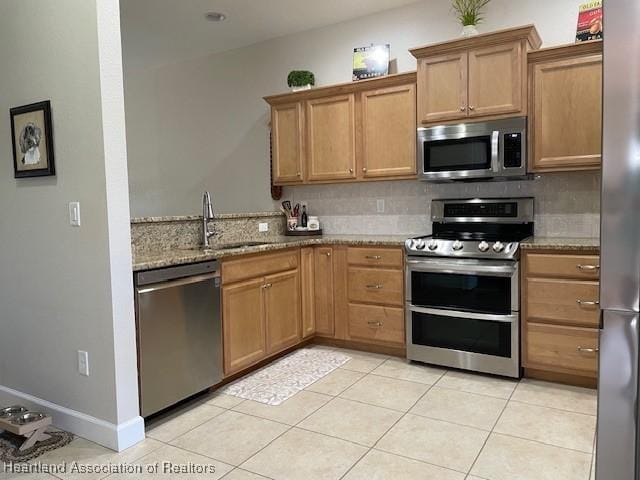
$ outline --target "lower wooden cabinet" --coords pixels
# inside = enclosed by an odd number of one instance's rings
[[[597,376],[599,323],[599,256],[593,252],[544,251],[525,251],[522,257],[522,296],[521,300],[522,334],[522,360],[526,375],[583,385],[595,385]]]
[[[385,306],[356,304],[349,304],[348,325],[348,332],[350,340],[360,341],[366,343],[374,343],[395,344],[399,346],[403,346],[405,341],[404,336],[405,329],[404,326],[404,310],[401,308]]]
[[[333,247],[315,247],[315,314],[316,334],[326,336],[333,337],[335,332],[334,299],[334,286]]]
[[[260,278],[223,287],[222,293],[223,315],[224,365],[225,375],[239,371],[259,361],[266,355],[267,351],[265,332],[265,323],[263,291],[264,279]]]
[[[224,351],[224,372],[226,377],[251,366],[272,355],[298,344],[302,339],[300,287],[300,268],[291,269],[291,265],[298,266],[299,249],[283,252],[245,257],[225,262],[222,269],[222,304]],[[257,277],[241,281],[234,281],[249,272]]]
[[[299,343],[301,339],[300,283],[298,269],[266,277],[264,289],[267,339],[267,354],[276,353]]]

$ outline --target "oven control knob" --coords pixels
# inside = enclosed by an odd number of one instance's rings
[[[482,252],[486,252],[488,251],[490,247],[488,243],[486,241],[482,241],[478,246],[478,249]]]
[[[505,247],[505,246],[502,242],[498,241],[492,247],[494,252],[498,253],[503,251]]]
[[[458,251],[462,250],[464,246],[462,242],[458,240],[457,240],[453,243],[452,248],[454,251]]]
[[[433,240],[431,240],[428,244],[427,246],[430,251],[434,251],[438,248],[438,244],[437,241]]]
[[[424,249],[426,245],[423,239],[417,239],[414,244],[414,247],[419,250],[424,250]]]

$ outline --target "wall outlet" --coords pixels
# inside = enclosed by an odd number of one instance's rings
[[[259,232],[268,232],[269,228],[269,224],[265,222],[263,223],[259,223]]]
[[[81,224],[80,202],[69,202],[69,217],[70,225],[78,228]]]
[[[78,370],[81,375],[85,376],[89,376],[89,363],[88,352],[84,351],[79,351],[77,352],[78,358]]]
[[[385,200],[383,199],[378,199],[377,202],[377,213],[384,213],[385,211]]]

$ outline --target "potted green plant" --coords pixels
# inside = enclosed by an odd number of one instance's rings
[[[452,0],[452,7],[458,19],[463,27],[461,35],[466,37],[476,35],[478,34],[477,25],[483,21],[482,12],[483,9],[491,0]]]
[[[301,70],[295,70],[290,72],[287,79],[288,85],[294,91],[310,89],[315,85],[315,77],[313,73],[309,71]]]

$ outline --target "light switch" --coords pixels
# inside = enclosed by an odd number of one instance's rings
[[[259,223],[259,232],[268,232],[269,228],[269,227],[268,223],[264,222],[266,223]]]
[[[79,227],[81,224],[80,202],[69,202],[69,211],[70,225],[72,226]]]
[[[78,370],[81,375],[85,376],[89,376],[89,363],[88,352],[84,351],[79,351],[77,352],[78,356]]]

